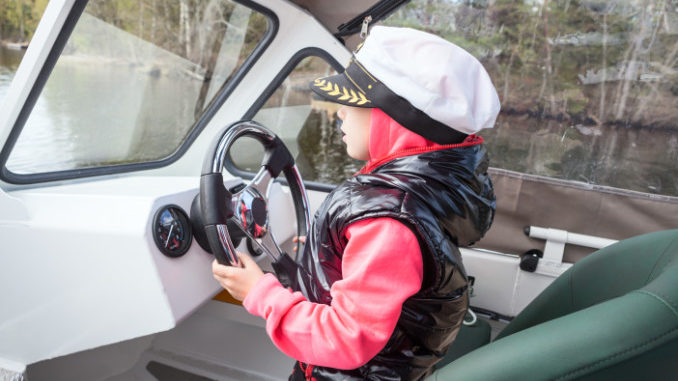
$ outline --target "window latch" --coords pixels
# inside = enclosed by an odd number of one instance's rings
[[[360,37],[363,40],[365,40],[369,32],[368,30],[369,24],[372,20],[372,16],[368,15],[363,20],[361,28]]]

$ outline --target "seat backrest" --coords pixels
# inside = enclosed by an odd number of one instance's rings
[[[580,261],[555,281],[529,305],[501,332],[496,341],[461,358],[436,372],[437,379],[460,379],[464,378],[488,380],[593,378],[598,379],[628,379],[637,376],[643,379],[660,379],[669,375],[678,375],[678,229],[635,237],[604,248]]]

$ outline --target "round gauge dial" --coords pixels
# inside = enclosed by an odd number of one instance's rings
[[[173,205],[169,205],[160,209],[155,216],[153,226],[153,236],[156,244],[162,253],[170,257],[178,257],[186,253],[192,242],[192,236],[190,222],[186,214],[180,207]]]

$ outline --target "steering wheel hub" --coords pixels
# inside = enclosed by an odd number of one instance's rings
[[[234,207],[234,212],[238,217],[241,228],[255,238],[261,238],[265,236],[268,231],[268,215],[266,199],[254,188],[245,188],[243,192],[237,198]]]

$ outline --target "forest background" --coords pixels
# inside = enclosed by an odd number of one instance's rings
[[[0,0],[0,40],[8,42],[24,43],[30,41],[49,0]]]
[[[658,127],[672,127],[675,115],[669,110],[677,108],[678,88],[675,84],[678,41],[675,37],[678,32],[677,2],[661,0],[617,1],[537,0],[514,1],[502,0],[427,0],[413,2],[390,17],[387,24],[414,27],[431,31],[465,48],[481,59],[493,74],[506,112],[529,112],[562,119],[571,119],[588,124],[640,125]],[[200,11],[206,9],[211,1],[182,0],[174,2],[151,0],[119,0],[105,3],[98,15],[143,38],[173,40],[178,44],[191,41],[190,34],[200,33]],[[49,0],[0,0],[0,41],[27,43],[31,38]],[[183,30],[169,31],[180,36],[144,36],[144,28],[162,22],[165,17],[181,17]],[[183,45],[168,49],[184,56]],[[120,17],[133,12],[136,17]],[[258,27],[265,29],[267,24],[263,23]]]

